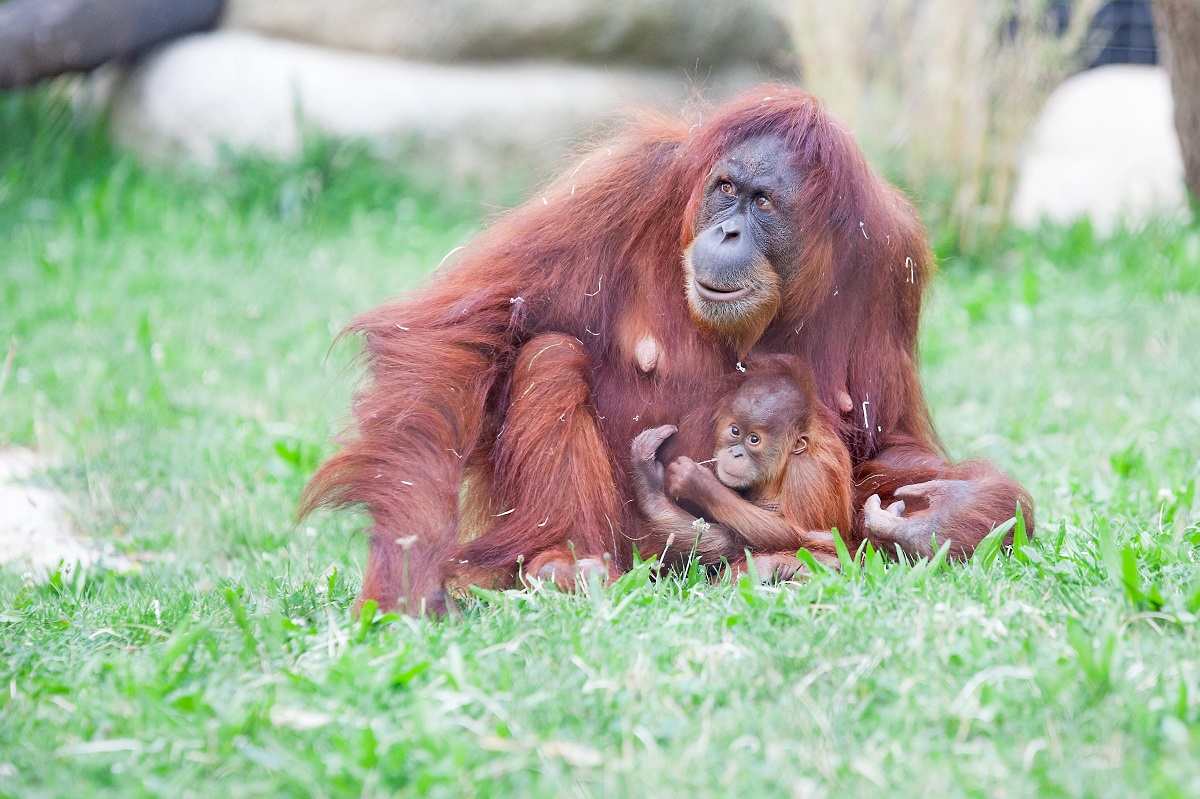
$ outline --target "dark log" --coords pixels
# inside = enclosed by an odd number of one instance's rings
[[[69,72],[87,71],[114,59],[130,57],[150,47],[188,33],[211,29],[219,19],[225,0],[13,0],[0,4],[0,90],[31,85],[43,79]]]
[[[1162,63],[1166,66],[1170,77],[1174,106],[1175,127],[1181,144],[1185,170],[1185,180],[1194,198],[1200,199],[1200,0],[1153,0],[1152,7],[1155,25],[1155,33]]]

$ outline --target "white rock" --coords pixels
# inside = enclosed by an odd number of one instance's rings
[[[677,73],[529,63],[488,67],[421,64],[376,56],[349,53],[271,39],[244,32],[224,31],[185,38],[152,54],[136,68],[114,98],[113,131],[118,141],[152,160],[213,162],[223,146],[287,158],[298,153],[306,128],[335,136],[362,138],[382,144],[415,145],[417,154],[453,174],[487,178],[510,173],[516,168],[534,167],[544,173],[580,134],[611,116],[616,109],[645,102],[657,106],[681,100],[693,91],[683,75]],[[755,80],[749,71],[727,75],[722,85],[737,89]]]
[[[551,58],[612,64],[618,62],[672,65],[695,71],[737,63],[780,63],[787,58],[788,36],[774,5],[756,0],[435,0],[228,0],[224,24],[236,28],[328,46],[425,61],[493,60]]]
[[[23,448],[0,449],[0,562],[43,571],[56,568],[59,562],[88,564],[96,560],[96,554],[82,542],[70,521],[66,499],[59,493],[32,485],[27,482],[33,473],[44,466],[35,453]]]
[[[1101,234],[1109,232],[1122,221],[1133,226],[1153,215],[1187,215],[1188,209],[1181,150],[1173,123],[1173,103],[1167,73],[1158,67],[1119,65],[1093,69],[1071,77],[1053,92],[1032,132],[1019,165],[1016,188],[1009,215],[1018,226],[1034,227],[1043,219],[1062,223],[1088,216]]]

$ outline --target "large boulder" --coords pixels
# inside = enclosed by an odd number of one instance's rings
[[[378,53],[414,60],[443,61],[545,58],[606,63],[627,62],[680,67],[698,72],[737,63],[781,64],[787,59],[788,36],[772,5],[754,0],[435,0],[228,0],[225,24],[233,27],[334,47]]]
[[[616,109],[645,102],[660,107],[681,102],[693,89],[683,76],[670,71],[605,68],[551,63],[478,66],[424,64],[269,39],[245,32],[224,31],[181,39],[150,56],[133,71],[113,99],[113,130],[117,140],[151,160],[213,162],[223,147],[286,158],[297,154],[307,131],[374,141],[384,152],[404,151],[454,175],[489,180],[528,171],[543,177],[583,133],[612,118]],[[731,90],[748,85],[756,76],[746,72],[727,75],[720,83]]]
[[[1049,98],[1030,136],[1019,165],[1016,189],[1009,215],[1016,224],[1031,228],[1044,219],[1060,223],[1088,217],[1100,232],[1108,232],[1123,221],[1134,225],[1153,215],[1187,215],[1188,207],[1181,150],[1172,122],[1172,96],[1166,72],[1158,67],[1124,65],[1095,68],[1067,79]]]

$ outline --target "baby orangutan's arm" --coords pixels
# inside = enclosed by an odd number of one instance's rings
[[[801,548],[809,549],[811,553],[832,556],[836,565],[836,551],[830,531],[796,529],[775,507],[755,504],[721,483],[714,473],[686,457],[679,457],[666,468],[665,482],[667,495],[680,500],[687,500],[701,509],[707,520],[714,521],[726,528],[740,540],[733,541],[732,551],[725,553],[729,557],[736,557],[746,548],[755,553],[794,552]]]

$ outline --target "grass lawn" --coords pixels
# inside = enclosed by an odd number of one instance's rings
[[[355,619],[350,611],[366,552],[360,517],[324,515],[292,528],[295,500],[347,412],[353,346],[328,347],[349,316],[409,287],[481,224],[480,205],[373,165],[352,147],[318,146],[293,167],[243,160],[204,178],[143,169],[110,150],[99,127],[73,127],[63,107],[39,94],[0,97],[0,362],[14,354],[0,381],[0,443],[35,446],[57,465],[37,478],[74,496],[82,530],[139,562],[134,570],[31,577],[0,568],[0,797],[207,796],[1200,796],[1200,229],[1165,224],[1099,241],[1086,225],[1011,236],[982,255],[947,257],[923,322],[923,377],[938,426],[955,458],[990,457],[1025,483],[1038,501],[1039,536],[1017,555],[958,566],[873,562],[854,573],[820,575],[804,585],[712,587],[683,578],[652,581],[646,565],[606,591],[495,595],[449,620]]]

